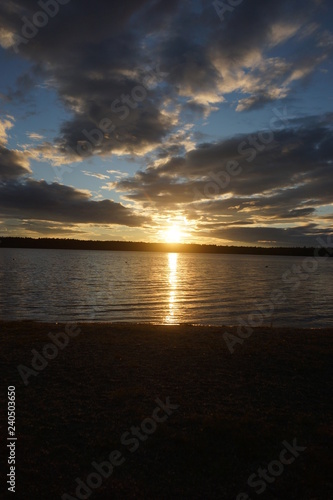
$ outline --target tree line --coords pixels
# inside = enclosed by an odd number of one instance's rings
[[[123,241],[104,241],[52,238],[7,237],[6,237],[0,237],[0,247],[7,248],[57,249],[72,250],[124,251],[165,252],[190,253],[228,254],[259,255],[274,255],[297,256],[313,256],[315,249],[314,247],[268,247],[246,246],[225,246],[201,244],[155,243]],[[320,255],[324,255],[328,252],[324,249],[320,249]],[[332,257],[333,252],[332,249],[327,249]]]

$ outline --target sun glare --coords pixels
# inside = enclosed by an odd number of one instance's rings
[[[168,243],[180,243],[182,240],[182,233],[180,227],[176,225],[172,225],[170,228],[165,231],[165,241]]]
[[[188,241],[191,229],[190,224],[184,216],[176,216],[171,219],[164,219],[160,220],[160,229],[158,232],[158,241],[171,244],[182,244]]]

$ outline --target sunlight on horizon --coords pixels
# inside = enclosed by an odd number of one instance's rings
[[[165,231],[165,241],[168,243],[178,243],[182,242],[182,232],[179,226],[178,225],[174,225],[169,228],[169,229]]]
[[[190,235],[189,228],[190,224],[186,217],[181,216],[177,216],[177,217],[167,221],[163,229],[159,230],[159,239],[165,243],[184,243],[189,240]]]

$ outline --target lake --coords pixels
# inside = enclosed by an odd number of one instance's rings
[[[57,322],[76,321],[143,322],[163,324],[188,323],[218,325],[252,324],[280,326],[323,327],[333,326],[333,259],[319,259],[299,257],[156,253],[140,252],[114,252],[67,250],[0,249],[0,319],[5,320],[31,320]]]

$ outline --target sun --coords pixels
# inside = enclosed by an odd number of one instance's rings
[[[190,224],[185,216],[176,216],[175,217],[165,220],[160,221],[160,229],[158,232],[158,238],[160,242],[172,244],[182,244],[188,240],[189,236],[189,228]]]
[[[177,225],[172,225],[166,230],[164,234],[164,238],[166,243],[180,243],[182,240],[182,232],[179,226]]]

